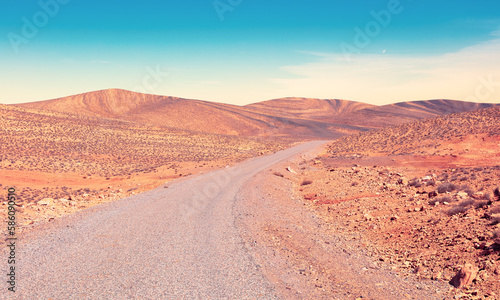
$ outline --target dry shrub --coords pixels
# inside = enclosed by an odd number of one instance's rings
[[[303,183],[302,181],[301,186],[309,185],[313,183],[313,181],[311,180],[303,180]]]
[[[500,214],[500,206],[494,206],[496,207],[492,207],[489,212],[491,214]]]
[[[436,183],[435,180],[431,180],[427,182],[426,185],[429,186],[435,186]]]
[[[496,229],[493,233],[493,239],[496,243],[500,244],[500,229]]]
[[[444,173],[440,175],[437,179],[440,181],[444,181],[448,179],[449,175],[448,173]]]
[[[452,216],[461,213],[465,213],[468,209],[468,207],[460,206],[455,206],[446,211],[446,213],[447,215]]]
[[[491,221],[490,225],[496,225],[500,223],[500,216],[493,216],[491,217]]]
[[[422,184],[419,179],[415,178],[411,180],[410,180],[408,184],[410,186],[412,186],[418,188],[422,186]]]
[[[471,206],[474,205],[475,201],[476,200],[470,199],[466,200],[465,200],[459,203],[458,206],[465,207]]]
[[[485,207],[490,204],[490,201],[486,200],[479,200],[474,202],[473,206],[477,209]]]
[[[278,172],[274,172],[273,175],[280,177],[284,177],[284,175],[282,173]]]
[[[446,196],[443,197],[435,198],[429,201],[428,203],[431,205],[435,205],[437,203],[443,204],[444,202],[451,203],[453,198]]]
[[[457,189],[457,186],[455,184],[451,183],[444,183],[440,185],[439,185],[437,189],[438,193],[442,193],[451,192]]]

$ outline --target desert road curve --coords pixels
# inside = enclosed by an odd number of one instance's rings
[[[181,179],[147,192],[79,212],[71,216],[64,217],[45,228],[23,236],[18,240],[17,289],[15,295],[1,291],[2,299],[278,299],[272,286],[267,282],[246,250],[234,224],[233,206],[235,197],[242,185],[256,174],[280,161],[323,145],[324,140],[302,144],[274,154],[249,160],[233,167]]]

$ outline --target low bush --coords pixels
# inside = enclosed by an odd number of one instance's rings
[[[428,186],[435,186],[436,182],[434,180],[430,180],[425,184]]]
[[[444,181],[448,179],[449,175],[448,173],[445,173],[441,174],[438,178],[439,181]]]
[[[455,206],[446,211],[446,213],[447,215],[452,216],[461,213],[465,213],[468,209],[467,207],[461,206]]]
[[[473,206],[477,209],[482,208],[490,204],[490,201],[486,200],[478,200],[474,202]]]
[[[452,201],[452,198],[447,196],[443,197],[435,198],[427,202],[431,205],[435,205],[437,203],[443,204],[444,202],[449,203],[453,202]]]
[[[493,239],[496,243],[500,243],[500,229],[496,229],[493,233]]]
[[[311,180],[302,180],[304,181],[300,184],[303,186],[312,184],[314,182]]]
[[[489,212],[491,214],[500,214],[500,206],[494,206],[496,207],[492,207]]]
[[[459,203],[458,206],[465,207],[471,206],[474,205],[475,201],[474,199],[467,199],[469,200],[465,200]]]
[[[455,184],[451,183],[444,183],[440,185],[439,185],[437,189],[438,193],[442,193],[451,192],[457,189],[457,186]]]
[[[491,224],[489,225],[496,225],[500,223],[500,216],[494,216],[492,217],[491,218]]]

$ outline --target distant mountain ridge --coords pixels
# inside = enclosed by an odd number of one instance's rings
[[[409,122],[426,118],[490,107],[497,104],[484,104],[451,100],[435,100],[404,102],[394,104],[379,106],[359,102],[336,99],[284,98],[265,101],[243,106],[165,96],[138,93],[119,89],[108,89],[49,100],[18,104],[16,106],[33,109],[37,109],[88,116],[109,118],[144,123],[172,128],[218,134],[249,136],[267,136],[286,137],[303,139],[336,138],[342,135]]]

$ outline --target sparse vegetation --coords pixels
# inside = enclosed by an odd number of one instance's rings
[[[477,209],[483,208],[489,205],[490,203],[490,201],[486,200],[476,200],[473,204],[473,206]]]
[[[446,197],[441,197],[432,199],[427,202],[431,205],[436,205],[436,203],[442,204],[447,203],[451,203],[453,201],[451,197],[445,196]]]
[[[333,142],[329,147],[329,151],[334,157],[338,156],[342,153],[374,152],[395,155],[402,155],[422,153],[426,151],[435,151],[436,141],[447,141],[458,138],[465,135],[473,135],[486,134],[490,136],[500,135],[500,125],[497,121],[500,116],[500,107],[493,107],[495,108],[484,109],[463,113],[454,114],[426,120],[419,122],[414,122],[367,132],[347,136]],[[476,167],[476,172],[482,171],[483,167]],[[441,181],[448,180],[447,178],[437,178]],[[456,155],[454,152],[447,155]]]
[[[418,188],[422,186],[422,185],[421,181],[417,178],[413,178],[415,179],[410,180],[408,184],[410,186],[412,186]]]
[[[468,207],[474,205],[475,201],[474,199],[467,199],[469,200],[465,200],[457,204],[459,206],[464,207]]]
[[[465,213],[468,209],[468,207],[460,206],[455,206],[446,211],[446,213],[447,215],[452,216],[461,213]]]
[[[306,181],[306,179],[302,181],[301,186],[304,186],[312,184],[313,182],[312,180],[308,180],[308,178]]]
[[[137,173],[154,172],[158,167],[167,165],[173,162],[194,162],[224,160],[234,160],[239,161],[258,155],[262,152],[282,150],[285,143],[191,132],[115,120],[89,117],[81,117],[61,113],[32,111],[10,106],[0,106],[0,158],[0,169],[11,170],[40,171],[50,173],[70,172],[90,176],[114,177]],[[14,144],[17,149],[11,149]]]
[[[451,192],[457,189],[457,186],[455,184],[451,183],[444,183],[440,185],[439,185],[437,189],[438,194],[439,193],[442,193]]]
[[[496,207],[492,207],[489,212],[491,214],[500,214],[500,206],[494,206]]]
[[[495,225],[500,224],[500,216],[492,216],[490,220],[491,220],[491,224],[489,225]]]

